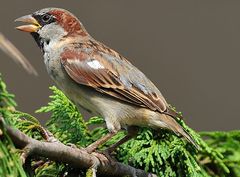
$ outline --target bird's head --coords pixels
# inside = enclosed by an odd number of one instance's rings
[[[89,35],[81,23],[73,14],[66,10],[58,8],[46,8],[37,11],[29,15],[24,16],[17,19],[14,21],[18,21],[23,22],[28,24],[16,27],[16,29],[26,32],[27,32],[31,33],[40,47],[42,47],[43,43],[45,42],[49,43],[51,41],[58,41],[62,39],[62,38],[79,36],[80,37],[85,37]]]

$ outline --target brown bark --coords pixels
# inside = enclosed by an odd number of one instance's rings
[[[0,123],[6,130],[6,132],[12,140],[16,148],[23,149],[23,153],[21,157],[23,162],[25,162],[25,159],[29,156],[38,156],[45,157],[51,160],[68,164],[76,168],[83,169],[97,169],[97,174],[107,176],[121,177],[123,176],[146,177],[156,177],[156,175],[148,173],[144,171],[119,162],[113,161],[102,161],[96,156],[101,155],[96,153],[88,154],[84,149],[80,149],[71,147],[65,145],[60,142],[47,142],[39,141],[29,137],[20,131],[9,126],[4,123],[4,119],[0,116]]]

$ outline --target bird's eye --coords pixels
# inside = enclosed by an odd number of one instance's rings
[[[45,23],[50,21],[51,17],[50,15],[46,14],[42,16],[43,23],[44,21]]]

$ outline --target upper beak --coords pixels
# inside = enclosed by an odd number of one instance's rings
[[[31,16],[33,15],[27,15],[16,19],[15,22],[18,21],[22,22],[29,23],[29,25],[24,25],[16,27],[16,29],[26,32],[37,32],[41,27],[41,26],[38,22],[34,17]]]

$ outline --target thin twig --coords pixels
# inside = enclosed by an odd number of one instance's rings
[[[18,49],[6,38],[5,38],[1,32],[0,33],[0,49],[9,56],[16,62],[20,64],[28,73],[33,74],[37,76],[38,75],[36,70],[35,69],[30,63]]]

